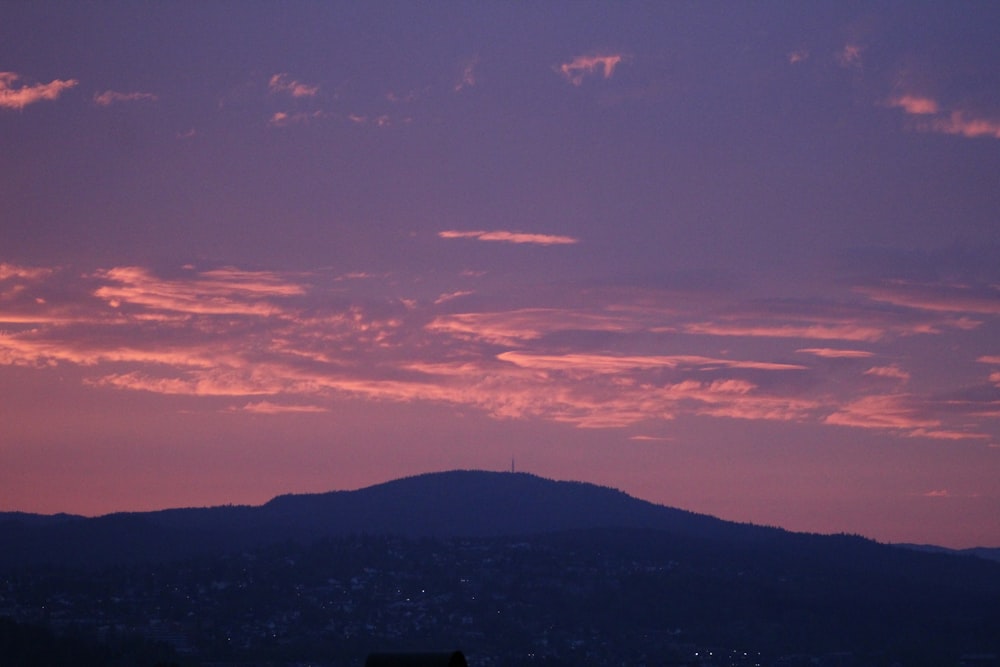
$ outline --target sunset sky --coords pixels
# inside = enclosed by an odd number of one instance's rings
[[[653,502],[793,530],[858,533],[881,541],[1000,547],[1000,3],[480,2],[10,2],[0,10],[0,510],[79,514],[266,501],[277,494],[356,488],[416,473],[459,468],[509,469],[612,486]]]

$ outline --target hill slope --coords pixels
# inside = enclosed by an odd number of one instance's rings
[[[774,530],[742,525],[642,501],[617,490],[579,482],[558,482],[523,473],[501,473],[478,471],[453,471],[409,477],[353,491],[280,496],[260,507],[238,506],[180,509],[140,513],[122,513],[93,518],[66,516],[52,518],[20,514],[0,515],[0,542],[10,546],[0,551],[0,568],[42,564],[96,566],[134,562],[162,561],[199,555],[221,554],[290,540],[307,544],[324,538],[362,533],[425,537],[522,535],[593,528],[644,528],[729,539],[748,539]]]

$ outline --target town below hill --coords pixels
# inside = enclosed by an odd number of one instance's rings
[[[0,521],[5,563],[0,568],[0,664],[360,666],[369,652],[462,649],[472,667],[511,665],[700,665],[984,666],[1000,664],[1000,563],[977,557],[881,545],[859,537],[811,535],[733,523],[639,501],[612,489],[507,473],[455,472],[414,477],[353,492],[281,497],[259,508],[209,508],[90,519],[24,516]]]

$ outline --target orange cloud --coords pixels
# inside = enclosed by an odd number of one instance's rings
[[[575,86],[580,86],[586,76],[597,72],[603,73],[603,78],[607,79],[612,76],[616,67],[623,62],[628,61],[628,56],[621,54],[610,54],[606,55],[585,55],[577,56],[570,61],[559,65],[556,70],[568,81]]]
[[[106,107],[116,103],[126,102],[149,101],[153,102],[158,100],[158,96],[152,93],[138,92],[120,92],[111,90],[107,90],[102,93],[95,93],[93,100],[95,104]]]
[[[484,241],[490,241],[520,244],[556,245],[573,244],[579,243],[579,239],[567,236],[519,232],[501,230],[487,231],[470,231],[446,230],[438,233],[439,238],[452,239],[469,238]]]
[[[23,85],[15,88],[15,83],[21,79],[20,75],[13,72],[0,72],[0,107],[20,110],[29,105],[44,100],[56,100],[64,91],[76,86],[79,82],[75,79],[65,80],[54,80],[46,84]]]

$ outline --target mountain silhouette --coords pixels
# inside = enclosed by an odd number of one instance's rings
[[[715,539],[753,540],[779,531],[772,529],[734,523],[637,499],[617,490],[588,483],[556,481],[524,473],[461,470],[417,475],[356,490],[278,496],[262,506],[226,506],[112,514],[91,518],[68,515],[46,516],[17,513],[0,514],[0,542],[9,546],[0,551],[0,567],[46,564],[92,567],[137,562],[155,562],[195,556],[221,554],[288,541],[304,543],[355,534],[394,535],[409,537],[479,537],[514,536],[597,528],[641,528]]]
[[[94,518],[65,515],[46,516],[17,513],[0,514],[0,568],[48,565],[87,567],[162,562],[197,556],[220,555],[287,542],[309,544],[325,539],[357,535],[394,535],[411,538],[488,537],[522,536],[599,529],[638,529],[655,531],[671,539],[709,541],[731,549],[758,545],[758,550],[799,548],[813,553],[846,542],[889,548],[861,538],[835,535],[815,547],[815,537],[778,529],[731,522],[634,498],[619,490],[583,482],[555,481],[530,474],[461,470],[418,475],[350,491],[278,496],[262,506],[226,506],[111,514]]]

